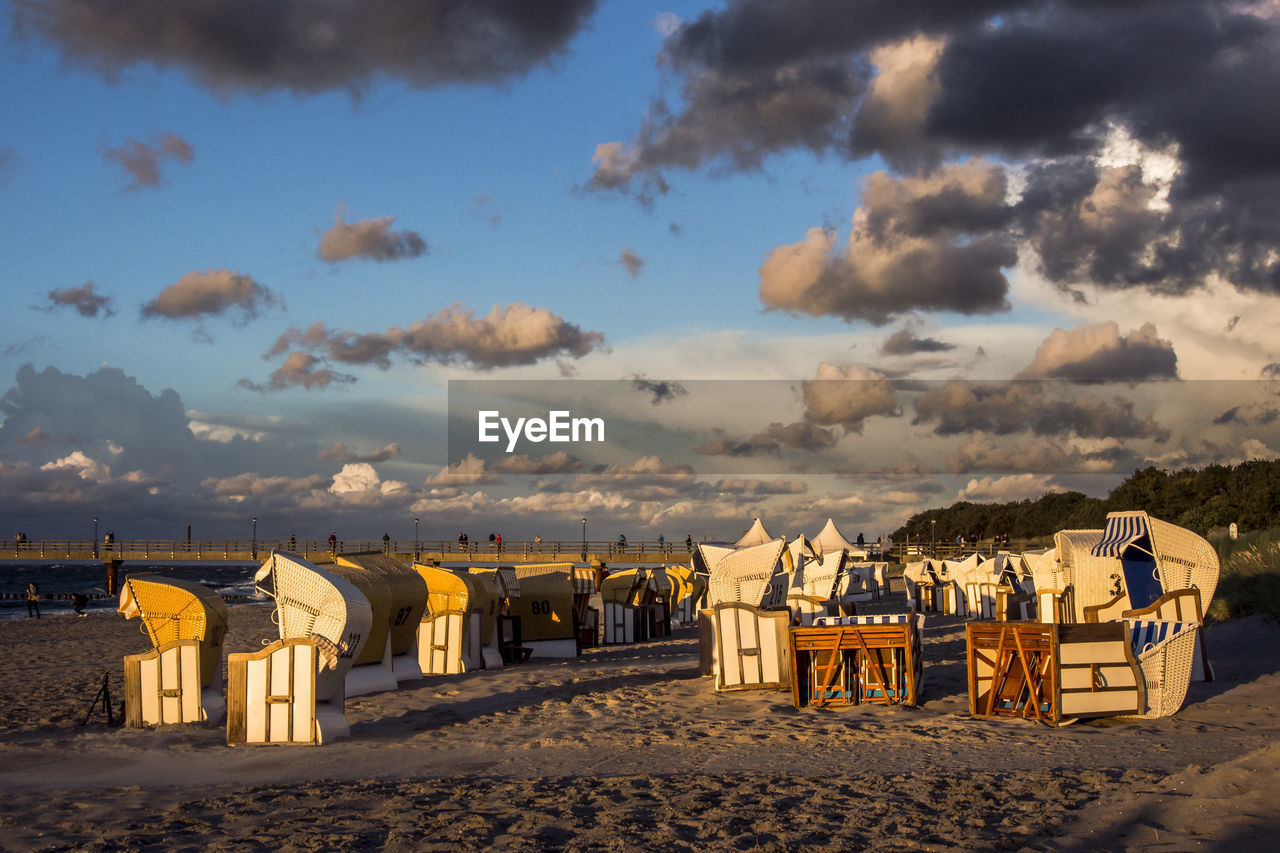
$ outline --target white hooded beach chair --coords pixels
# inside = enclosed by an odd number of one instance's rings
[[[700,615],[704,668],[708,665],[716,675],[716,690],[779,688],[789,684],[789,633],[790,612],[785,605],[789,582],[785,561],[789,561],[785,539],[779,539],[718,554],[702,552],[711,570],[708,598],[711,609]]]
[[[672,581],[671,610],[673,620],[683,625],[692,625],[697,623],[698,602],[706,592],[706,578],[700,575],[690,566],[668,564],[665,569]]]
[[[602,601],[603,645],[628,644],[646,639],[642,622],[638,615],[638,609],[650,584],[649,572],[642,568],[632,568],[611,572],[602,582],[600,592]]]
[[[118,612],[128,619],[139,618],[153,646],[150,652],[124,657],[125,686],[125,724],[135,726],[221,720],[227,708],[222,694],[222,651],[229,612],[220,594],[197,582],[165,578],[148,572],[128,576],[121,588]]]
[[[258,652],[228,656],[228,743],[321,743],[350,734],[345,716],[346,676],[361,653],[373,627],[373,613],[365,595],[350,581],[291,552],[273,551],[255,575],[255,587],[276,601],[273,619],[279,627],[280,640]]]

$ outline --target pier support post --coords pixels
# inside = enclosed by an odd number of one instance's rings
[[[111,559],[104,561],[104,565],[106,573],[106,587],[108,595],[115,596],[119,593],[118,577],[119,569],[124,561],[120,559]]]

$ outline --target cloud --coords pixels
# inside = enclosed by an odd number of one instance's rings
[[[393,480],[382,480],[371,464],[365,463],[350,463],[344,465],[340,471],[332,477],[332,483],[327,491],[337,496],[344,502],[379,504],[386,498],[408,498],[410,491],[406,483]]]
[[[127,0],[105,5],[72,0],[17,4],[13,30],[17,38],[41,38],[59,50],[64,59],[112,78],[129,66],[146,63],[161,69],[178,68],[215,92],[285,90],[304,95],[336,89],[357,93],[379,78],[393,78],[420,89],[459,83],[497,83],[521,76],[563,54],[571,38],[586,25],[597,4],[592,0],[549,0],[531,8],[527,3],[497,1],[460,3],[449,0],[388,0],[376,4],[318,3],[301,0],[221,4],[214,11],[202,0],[172,0],[158,6],[141,0]]]
[[[957,494],[956,501],[1003,503],[1037,498],[1047,493],[1063,491],[1061,487],[1053,484],[1049,476],[1027,473],[998,477],[986,477],[970,480]]]
[[[659,58],[665,87],[679,86],[678,96],[656,93],[634,138],[597,145],[589,189],[630,193],[649,204],[669,190],[668,176],[673,170],[757,171],[772,154],[800,149],[856,162],[878,156],[899,174],[932,172],[946,162],[977,156],[1001,162],[1021,177],[1020,191],[1009,193],[1017,216],[988,230],[979,220],[956,229],[950,255],[938,251],[946,242],[917,247],[924,274],[893,276],[910,305],[931,291],[925,306],[972,313],[999,309],[1004,292],[996,276],[1015,242],[1024,244],[1047,277],[1066,292],[1084,295],[1081,285],[1181,294],[1196,290],[1214,275],[1242,290],[1273,293],[1280,278],[1280,233],[1272,226],[1280,180],[1273,153],[1280,147],[1280,113],[1270,107],[1280,91],[1280,13],[1272,2],[1086,3],[1051,0],[990,0],[965,4],[803,2],[788,4],[727,0],[722,7],[683,22],[667,37]],[[867,285],[907,262],[883,242],[865,240],[856,222],[847,257],[819,230],[802,242],[784,247],[766,281],[771,308],[869,318],[901,310]],[[953,299],[912,279],[938,279],[954,269]],[[856,300],[872,302],[863,315]]]
[[[1146,323],[1126,336],[1121,336],[1116,321],[1107,321],[1097,325],[1077,327],[1070,332],[1057,327],[1038,349],[1031,364],[1018,374],[1018,378],[1051,378],[1085,381],[1167,379],[1177,378],[1177,359],[1170,341],[1160,339],[1154,324]]]
[[[70,307],[84,317],[94,318],[100,315],[106,317],[114,315],[115,311],[110,297],[97,291],[94,282],[87,282],[82,286],[51,290],[47,293],[48,307],[44,310],[52,310],[57,307]]]
[[[1074,443],[1042,437],[1017,442],[1001,441],[989,434],[977,433],[947,458],[947,467],[951,474],[967,474],[979,471],[999,473],[1015,472],[1039,474],[1088,473],[1105,473],[1134,469],[1147,460],[1142,455],[1126,449],[1118,441],[1093,449],[1083,449]]]
[[[109,466],[86,455],[83,451],[78,450],[64,457],[40,466],[41,471],[49,471],[64,470],[73,472],[82,479],[101,483],[110,480],[111,474]]]
[[[158,135],[150,145],[129,137],[119,148],[109,148],[104,153],[104,161],[117,163],[131,180],[125,192],[162,186],[161,165],[172,160],[189,165],[194,159],[194,148],[181,136],[169,132],[165,132]]]
[[[802,242],[774,248],[760,268],[760,298],[767,308],[883,324],[896,315],[918,310],[951,311],[966,314],[990,313],[1007,309],[1008,283],[1002,270],[1018,260],[1011,240],[998,230],[1009,216],[1004,173],[998,165],[976,161],[945,166],[933,173],[900,179],[883,172],[874,173],[866,181],[862,205],[854,214],[847,250],[836,250],[834,233],[813,227]]]
[[[399,445],[395,443],[388,444],[373,454],[361,455],[349,448],[342,442],[336,442],[329,447],[319,452],[315,458],[319,461],[335,461],[373,463],[386,461],[398,457],[401,451]]]
[[[816,379],[802,382],[802,392],[808,421],[823,426],[843,426],[846,432],[861,433],[866,420],[874,416],[899,417],[901,413],[891,381],[883,374],[873,369],[857,365],[841,366],[824,362],[819,365]]]
[[[1002,435],[1029,431],[1037,435],[1059,435],[1073,432],[1082,437],[1113,438],[1152,438],[1164,441],[1170,432],[1158,424],[1152,415],[1141,416],[1135,413],[1135,402],[1117,396],[1108,401],[1096,396],[1075,396],[1073,388],[1035,381],[1019,381],[1004,383],[976,383],[966,380],[949,380],[945,384],[927,389],[916,397],[913,424],[935,423],[934,432],[939,435],[953,435],[968,432],[982,431]],[[1051,397],[1050,390],[1068,393],[1067,399]]]
[[[161,317],[169,319],[197,319],[230,313],[235,314],[239,322],[245,323],[257,317],[266,309],[278,305],[283,308],[283,301],[270,289],[256,282],[249,276],[227,270],[210,269],[203,272],[191,272],[184,275],[143,306],[141,312],[143,317]]]
[[[542,475],[563,474],[579,471],[583,465],[580,460],[564,451],[558,451],[540,457],[532,458],[522,454],[511,454],[494,463],[491,467],[493,471],[525,475]]]
[[[689,394],[688,389],[680,383],[666,380],[661,381],[649,380],[641,374],[636,374],[631,378],[632,386],[637,391],[652,394],[652,405],[658,405],[664,402],[672,402]]]
[[[226,477],[212,477],[204,479],[200,485],[201,489],[218,497],[236,502],[241,502],[251,498],[305,498],[324,491],[333,478],[325,475],[313,475],[301,477],[269,476],[250,472]]]
[[[522,303],[494,307],[487,315],[477,318],[473,309],[456,303],[405,328],[392,327],[383,332],[357,332],[332,331],[319,321],[306,329],[291,328],[281,335],[266,355],[267,359],[298,347],[302,349],[291,352],[285,366],[272,373],[271,387],[306,384],[308,379],[322,388],[331,381],[355,381],[353,377],[316,369],[323,360],[352,365],[371,365],[384,369],[390,368],[394,354],[412,363],[460,364],[481,369],[531,364],[544,359],[564,356],[579,358],[603,346],[604,338],[600,332],[586,331],[544,308],[535,308]],[[322,375],[325,382],[316,384],[314,377]],[[261,387],[244,379],[247,387]],[[286,368],[291,364],[296,375]]]
[[[931,338],[918,338],[910,328],[903,328],[887,337],[880,348],[883,355],[902,356],[925,352],[941,352],[955,349],[955,345]]]
[[[783,448],[790,448],[818,452],[830,449],[838,443],[838,437],[833,431],[805,421],[788,423],[772,422],[764,429],[743,440],[732,440],[724,429],[714,428],[712,440],[691,448],[693,452],[702,455],[740,457],[745,456],[778,455]]]
[[[262,393],[282,390],[292,387],[301,387],[307,389],[326,389],[332,384],[338,386],[358,381],[355,376],[338,372],[330,368],[321,366],[323,361],[307,352],[295,351],[289,353],[282,365],[273,370],[266,384],[257,383],[247,378],[241,378],[235,386]]]
[[[645,263],[645,259],[636,254],[629,248],[624,248],[621,253],[618,262],[626,271],[629,276],[633,278],[638,278],[644,269]]]
[[[485,461],[469,453],[466,457],[451,464],[438,473],[425,479],[424,485],[429,486],[455,487],[497,483],[501,480],[495,472],[486,468]]]
[[[428,252],[427,244],[418,233],[411,231],[396,232],[390,229],[395,217],[362,220],[355,223],[345,223],[339,212],[335,216],[335,224],[322,235],[316,256],[331,264],[355,258],[362,258],[380,262],[418,257]]]

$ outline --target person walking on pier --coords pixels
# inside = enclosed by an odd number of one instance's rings
[[[336,532],[332,532],[328,540],[331,552],[331,553],[336,554],[337,547],[337,543]]]
[[[39,607],[39,592],[37,584],[33,581],[28,583],[25,591],[28,613],[26,618],[41,618]]]

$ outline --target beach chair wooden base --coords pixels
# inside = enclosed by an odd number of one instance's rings
[[[464,655],[464,641],[467,619],[466,613],[460,610],[446,610],[426,616],[419,625],[417,637],[417,660],[423,676],[446,674],[460,674],[478,666],[468,667],[469,662]]]
[[[318,744],[349,735],[344,708],[345,696],[330,702],[316,702],[315,697],[316,677],[318,662],[315,642],[309,638],[277,641],[257,652],[228,655],[228,697],[227,740],[229,745],[258,744]]]
[[[996,606],[997,618],[1001,621],[1019,621],[1035,619],[1036,610],[1036,597],[1031,594],[1001,586],[996,590]]]
[[[944,604],[944,587],[933,583],[922,582],[915,585],[914,594],[913,609],[917,612],[923,613],[928,612],[942,612]]]
[[[898,620],[871,625],[854,617],[828,620],[839,624],[792,628],[792,699],[794,707],[876,703],[914,706],[918,704],[923,675],[921,645],[916,614],[898,614],[864,619]]]
[[[989,719],[1011,718],[1032,719],[1054,726],[1067,724],[1081,718],[1130,715],[1145,707],[1145,685],[1124,623],[1083,624],[1050,624],[1035,622],[1008,622],[1000,623],[971,623],[966,626],[967,660],[970,714]]]
[[[603,601],[603,645],[631,644],[644,639],[644,624],[638,617],[637,606],[614,601]]]
[[[671,623],[664,604],[659,603],[640,605],[641,618],[648,640],[670,636],[671,632]]]
[[[587,607],[583,612],[578,628],[578,643],[579,649],[594,648],[599,642],[599,621],[600,611],[594,608]]]
[[[790,686],[791,653],[789,627],[790,611],[786,609],[769,610],[738,602],[724,602],[716,605],[712,611],[714,629],[717,691],[752,689],[784,689]]]
[[[966,582],[965,588],[966,604],[969,618],[988,620],[997,619],[997,602],[999,585],[991,581]]]
[[[208,688],[202,689],[200,681],[200,643],[196,640],[175,640],[163,644],[144,654],[124,656],[125,692],[125,724],[133,727],[221,720],[226,710],[221,688],[221,666]]]

